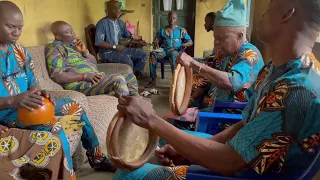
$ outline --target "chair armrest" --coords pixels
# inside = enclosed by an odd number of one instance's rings
[[[313,175],[309,178],[308,177],[303,175],[303,170],[302,172],[298,170],[289,172],[282,172],[278,173],[266,172],[265,174],[261,175],[258,174],[254,171],[252,169],[240,171],[233,176],[226,176],[220,175],[198,165],[192,165],[188,168],[186,176],[186,180],[258,180],[256,179],[263,180],[276,180],[293,179],[298,180],[305,179],[312,179]]]
[[[105,74],[109,74],[126,73],[133,73],[133,71],[131,67],[125,64],[111,63],[100,63],[102,64],[97,64],[97,67],[100,72],[104,72]]]
[[[187,171],[186,180],[244,180],[263,179],[268,179],[271,177],[269,176],[263,176],[263,178],[256,173],[252,171],[245,171],[241,172],[236,175],[232,177],[227,176],[223,176],[213,172],[205,168],[198,165],[191,165],[188,169]],[[271,179],[278,179],[280,178],[275,178],[274,175]]]
[[[223,124],[233,123],[231,124],[236,123],[242,120],[242,115],[238,114],[233,114],[217,113],[199,112],[197,116],[196,123],[196,130],[197,132],[201,132],[208,133],[208,129],[210,128],[214,128],[214,133],[209,133],[213,135],[218,133],[219,131],[219,123],[225,123]],[[210,127],[209,125],[210,123]]]
[[[212,107],[212,112],[222,112],[223,109],[239,109],[243,110],[247,105],[247,102],[225,102],[217,101]]]
[[[197,165],[192,165],[188,168],[186,176],[186,180],[229,180],[236,179],[234,178],[219,176],[211,171],[207,169]]]

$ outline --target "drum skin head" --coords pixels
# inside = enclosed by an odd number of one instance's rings
[[[178,64],[175,70],[171,85],[169,101],[171,110],[174,114],[179,115],[180,115],[184,114],[188,107],[192,89],[192,69],[190,68],[185,68],[185,67]]]
[[[122,117],[120,113],[117,113],[112,120],[109,125],[107,133],[107,146],[108,156],[112,163],[118,168],[130,171],[132,171],[139,168],[149,161],[153,155],[158,143],[159,138],[156,134],[146,129],[140,127],[136,125],[129,120]]]

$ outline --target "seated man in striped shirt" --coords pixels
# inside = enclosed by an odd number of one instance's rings
[[[136,78],[134,74],[113,74],[107,77],[103,72],[99,72],[96,65],[97,63],[95,57],[89,53],[83,42],[77,38],[72,28],[68,23],[62,21],[58,21],[53,23],[51,28],[52,32],[55,37],[55,41],[46,47],[45,52],[47,67],[51,78],[57,83],[62,85],[65,89],[70,90],[79,91],[89,96],[93,95],[108,94],[115,91],[116,96],[125,95],[133,95],[138,94],[138,86]]]

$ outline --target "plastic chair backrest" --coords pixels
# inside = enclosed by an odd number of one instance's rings
[[[213,135],[217,134],[222,131],[227,127],[227,125],[236,123],[242,120],[242,116],[239,114],[214,113],[206,112],[199,112],[196,121],[196,130],[197,132],[201,132]]]
[[[218,133],[222,131],[231,125],[241,120],[241,114],[232,114],[224,113],[224,111],[224,110],[229,109],[242,110],[246,107],[247,103],[237,102],[222,102],[218,101],[212,106],[212,110],[213,114],[208,114],[209,119],[205,118],[204,116],[202,120],[197,120],[196,130],[199,131],[213,135]],[[218,114],[216,113],[222,113],[224,114],[217,116]],[[224,117],[219,119],[219,116]],[[213,119],[217,118],[217,121]]]
[[[237,109],[242,110],[246,107],[247,103],[248,102],[226,102],[216,101],[212,107],[211,111],[214,112],[221,113],[224,111],[222,110],[229,109]]]

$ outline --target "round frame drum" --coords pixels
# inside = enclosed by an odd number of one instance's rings
[[[188,107],[192,89],[192,76],[193,76],[191,68],[185,68],[185,67],[178,64],[174,72],[174,74],[171,85],[169,101],[171,110],[174,114],[179,115],[180,115],[184,114]]]
[[[117,168],[132,171],[141,167],[150,160],[153,155],[156,148],[158,144],[159,138],[156,134],[146,129],[140,127],[134,124],[129,120],[125,120],[125,118],[121,116],[119,111],[113,118],[109,125],[107,132],[107,137],[106,142],[107,146],[108,156],[111,161]]]

